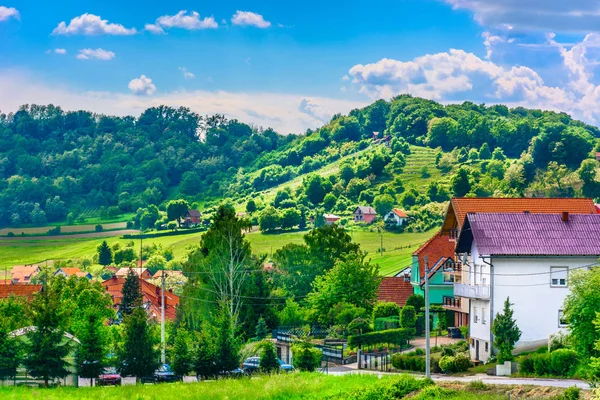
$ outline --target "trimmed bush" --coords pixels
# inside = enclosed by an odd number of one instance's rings
[[[550,354],[550,367],[551,373],[558,376],[567,377],[571,376],[575,373],[578,363],[577,355],[575,351],[568,349],[558,349],[551,353]]]
[[[534,369],[534,373],[539,376],[545,375],[549,375],[551,371],[550,367],[551,361],[551,355],[546,353],[547,354],[539,354],[535,353],[530,357],[533,359]]]
[[[321,350],[314,347],[309,343],[300,343],[292,346],[293,360],[293,366],[299,370],[304,371],[313,372],[321,366],[322,354]]]
[[[373,319],[375,320],[379,318],[395,317],[399,317],[400,313],[400,308],[397,303],[391,302],[377,302],[374,307],[373,312]]]
[[[528,374],[532,374],[535,372],[534,367],[534,362],[532,357],[530,356],[524,356],[519,359],[519,370],[521,373]]]
[[[578,400],[580,397],[580,390],[579,388],[575,386],[570,386],[572,387],[567,388],[564,392],[560,398],[562,400]]]
[[[419,355],[424,356],[426,354],[425,350],[424,350],[420,348],[416,348],[414,351],[416,355]]]
[[[443,346],[445,347],[442,347],[442,356],[455,356],[456,353],[455,352],[453,349],[447,346]]]
[[[472,365],[471,361],[469,357],[463,354],[459,354],[455,356],[455,372],[460,372],[467,371]]]
[[[394,354],[391,360],[393,367],[399,370],[422,372],[426,371],[425,370],[426,364],[424,357],[412,355]]]
[[[440,368],[442,372],[447,373],[455,372],[455,357],[451,356],[444,356],[440,358],[439,363]]]
[[[386,344],[403,345],[414,333],[414,329],[400,328],[398,329],[393,329],[376,332],[373,332],[360,335],[350,336],[348,338],[348,347],[355,348],[359,346],[373,346],[381,344]]]
[[[399,316],[392,316],[390,317],[386,317],[376,318],[374,322],[374,325],[375,331],[379,331],[392,329],[396,329],[400,328]]]

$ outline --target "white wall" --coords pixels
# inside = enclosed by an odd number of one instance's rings
[[[569,267],[569,274],[573,268],[591,264],[597,261],[596,257],[526,257],[521,258],[493,258],[492,262],[494,267],[493,304],[494,315],[502,311],[504,302],[508,296],[513,304],[514,316],[522,334],[517,349],[524,350],[537,347],[545,342],[550,334],[555,333],[562,329],[558,326],[558,311],[563,309],[564,298],[569,294],[568,283],[566,287],[550,287],[550,267]],[[509,275],[522,274],[517,276],[505,276]]]

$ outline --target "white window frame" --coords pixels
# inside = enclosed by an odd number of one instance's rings
[[[568,287],[569,268],[565,266],[551,266],[550,269],[550,287],[557,288],[564,288]],[[565,274],[564,281],[564,285],[560,282],[564,280],[560,277],[563,273]],[[554,283],[555,279],[557,283]]]
[[[568,325],[565,320],[564,317],[564,310],[558,310],[558,326],[559,328],[563,328],[568,327]],[[562,323],[563,320],[566,323]]]

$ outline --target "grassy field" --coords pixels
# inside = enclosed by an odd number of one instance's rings
[[[10,232],[12,232],[16,235],[20,235],[22,233],[30,235],[33,234],[46,234],[48,230],[56,226],[61,226],[61,232],[65,233],[84,232],[94,232],[96,224],[67,225],[55,224],[57,225],[52,225],[40,227],[5,228],[0,229],[0,235],[6,235]],[[112,222],[110,223],[99,223],[103,226],[103,230],[126,229],[126,222]]]
[[[411,398],[416,399],[477,400],[499,400],[507,398],[507,393],[511,392],[513,398],[532,398],[543,399],[556,398],[564,391],[560,389],[521,386],[515,387],[506,386],[470,385],[450,382],[433,385],[424,386],[416,377],[392,375],[379,377],[373,374],[334,376],[315,373],[298,373],[296,374],[265,376],[250,379],[209,381],[190,384],[177,383],[171,384],[112,387],[39,389],[4,387],[0,388],[0,397],[4,400],[35,400],[118,399],[128,399],[161,400],[177,398],[179,400],[204,399],[229,399],[252,400],[271,399],[284,400],[309,399],[354,400]]]

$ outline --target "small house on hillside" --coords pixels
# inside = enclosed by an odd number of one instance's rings
[[[134,268],[128,267],[126,268],[121,268],[116,272],[114,276],[117,278],[126,278],[128,274],[129,270],[132,270],[135,275],[145,280],[148,279],[152,278],[152,274],[150,272],[147,268]]]
[[[363,222],[369,224],[373,222],[377,215],[377,214],[373,207],[367,206],[357,206],[353,213],[354,215],[354,222]]]
[[[14,266],[11,270],[11,278],[13,283],[29,283],[32,278],[41,272],[41,268],[37,265],[26,265],[22,266]]]
[[[201,224],[201,213],[197,210],[188,210],[184,217],[184,219],[182,225],[189,227],[195,227]]]
[[[53,275],[56,276],[63,276],[66,278],[68,278],[74,275],[75,276],[80,278],[83,277],[91,280],[92,279],[92,275],[88,272],[82,271],[78,268],[73,267],[75,268],[60,268],[55,271]]]
[[[600,161],[600,152],[596,152],[596,153],[595,157],[597,161]]]
[[[398,209],[394,209],[388,213],[384,216],[384,222],[388,225],[397,226],[401,226],[407,222],[408,220],[408,216],[402,210]]]
[[[342,218],[333,214],[324,214],[325,223],[326,225],[330,225],[335,223],[339,221]]]

